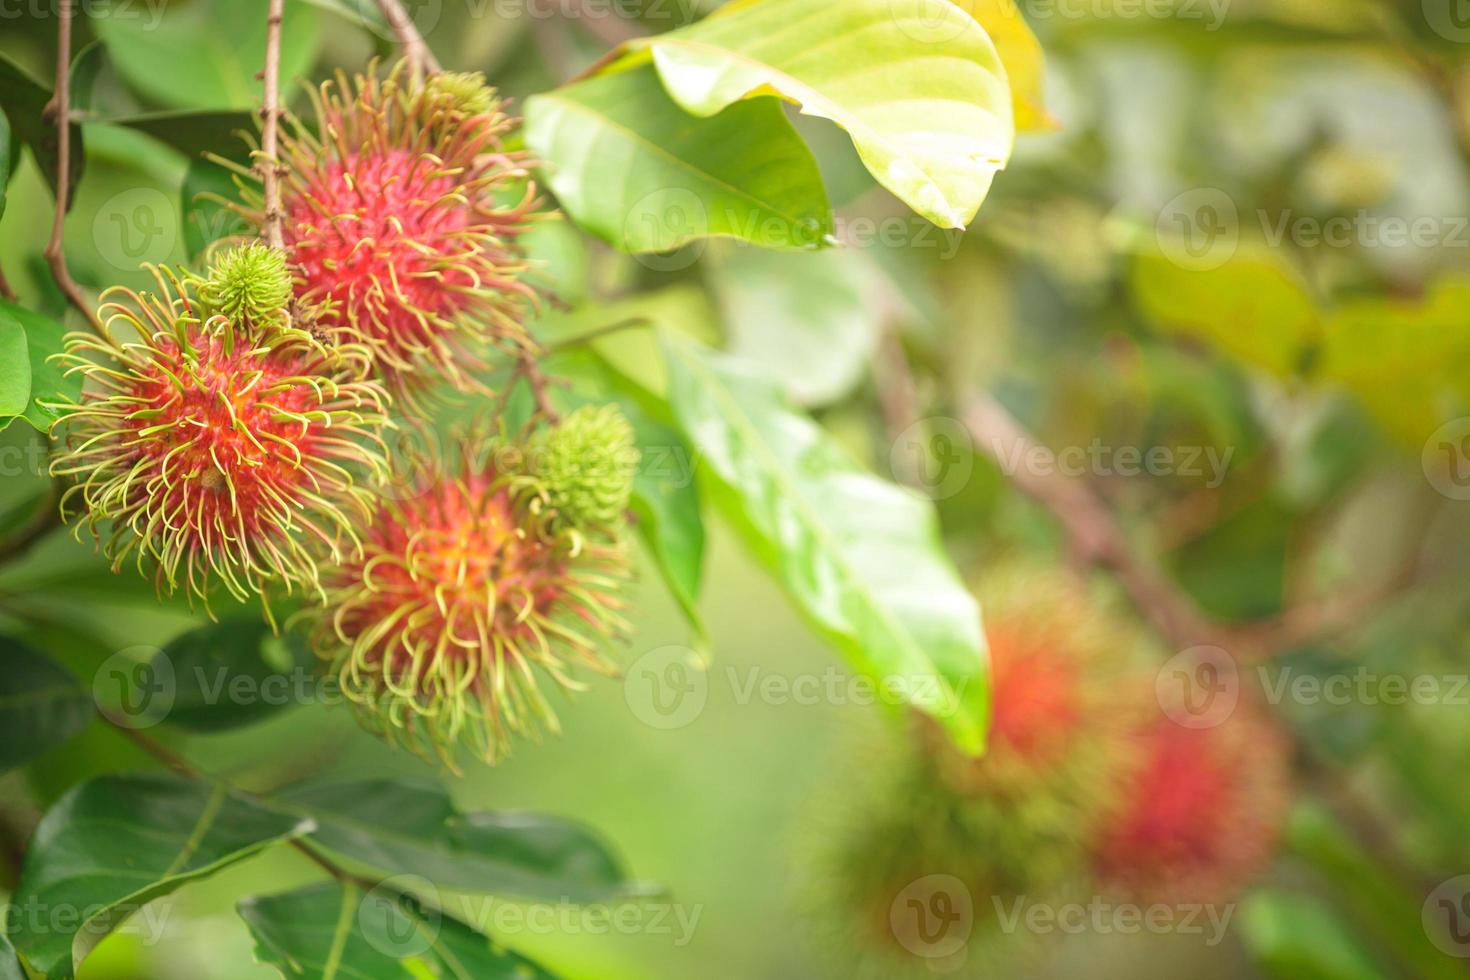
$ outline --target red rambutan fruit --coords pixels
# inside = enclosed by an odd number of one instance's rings
[[[302,302],[322,310],[321,328],[368,345],[381,375],[395,392],[416,392],[441,379],[457,390],[483,393],[488,352],[495,346],[513,351],[529,344],[523,321],[534,290],[520,277],[525,268],[515,244],[530,219],[536,193],[523,154],[502,149],[501,140],[516,123],[478,74],[443,74],[416,85],[401,65],[384,78],[371,74],[350,81],[342,74],[313,93],[317,119],[316,129],[290,118],[281,135],[283,233]],[[265,217],[258,193],[250,188],[242,213],[259,225]]]
[[[384,423],[385,392],[363,376],[369,367],[365,350],[348,345],[329,350],[307,343],[265,345],[222,314],[208,315],[176,276],[153,268],[157,293],[110,290],[100,310],[107,336],[71,333],[62,361],[85,380],[77,401],[54,404],[68,441],[51,466],[52,475],[76,479],[63,496],[62,507],[79,500],[94,535],[102,522],[112,522],[103,546],[117,569],[134,552],[140,568],[153,559],[160,592],[181,587],[206,605],[215,582],[241,601],[274,583],[315,589],[323,553],[338,561],[355,547],[354,525],[367,511],[368,492],[356,474],[384,469],[379,429]]]
[[[1103,882],[1141,901],[1219,902],[1229,900],[1271,863],[1290,799],[1289,763],[1285,740],[1270,722],[1243,703],[1225,721],[1211,728],[1185,728],[1162,716],[1138,735],[1140,759],[1125,787],[1123,806],[1096,839],[1094,863]]]
[[[491,764],[507,752],[509,732],[535,737],[543,727],[556,732],[557,718],[537,683],[543,673],[567,691],[582,689],[569,670],[577,662],[605,674],[612,670],[599,647],[628,629],[619,612],[630,569],[620,535],[572,536],[555,533],[541,508],[533,507],[520,450],[496,440],[463,441],[459,466],[428,459],[411,460],[397,478],[428,489],[399,500],[383,498],[364,534],[364,554],[329,573],[329,605],[315,632],[317,647],[368,727],[428,758],[431,752],[453,769],[452,747],[459,742]]]

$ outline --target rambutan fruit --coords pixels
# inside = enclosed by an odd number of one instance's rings
[[[549,677],[564,690],[582,689],[570,670],[577,663],[606,674],[612,670],[601,648],[628,629],[620,613],[630,569],[622,539],[614,536],[574,541],[556,532],[528,501],[523,448],[472,436],[461,441],[459,462],[422,458],[405,461],[394,481],[429,489],[400,499],[382,498],[364,534],[363,554],[328,573],[329,602],[314,633],[317,648],[366,726],[428,758],[433,754],[453,770],[453,747],[460,742],[485,762],[494,763],[507,752],[510,733],[536,737],[542,729],[557,731],[557,717],[539,687],[538,674]]]
[[[1103,883],[1142,902],[1229,902],[1271,863],[1290,800],[1289,758],[1284,737],[1259,711],[1243,701],[1225,721],[1213,727],[1185,728],[1162,716],[1137,734],[1139,761],[1124,788],[1122,807],[1100,832],[1093,845],[1095,867]]]
[[[316,129],[289,117],[281,135],[283,235],[303,303],[323,310],[322,329],[368,345],[380,374],[394,392],[416,393],[441,380],[460,391],[483,393],[488,354],[496,347],[513,353],[530,345],[523,321],[535,291],[521,278],[525,267],[515,244],[531,217],[536,193],[523,154],[502,149],[502,139],[516,123],[478,73],[437,75],[416,86],[402,64],[382,79],[373,74],[350,81],[342,75],[315,91]],[[240,173],[248,188],[241,212],[258,225],[264,221],[264,207],[248,172]]]
[[[293,297],[293,284],[284,252],[259,241],[225,251],[215,258],[207,275],[195,282],[198,299],[206,314],[218,313],[241,329],[252,330],[258,335],[286,326]]]
[[[540,495],[548,516],[556,527],[580,535],[598,535],[621,526],[629,505],[639,455],[631,426],[615,404],[582,407],[557,424],[542,427],[533,434],[526,449],[526,467],[534,493]]]
[[[53,475],[76,479],[63,496],[62,509],[78,501],[95,536],[101,523],[112,522],[103,547],[117,569],[134,552],[141,570],[151,558],[160,592],[182,587],[209,607],[210,591],[217,582],[238,599],[264,594],[271,584],[317,589],[317,570],[324,554],[338,562],[356,548],[355,524],[366,514],[370,494],[358,477],[384,470],[380,435],[387,395],[377,383],[366,379],[367,352],[349,345],[328,351],[314,344],[261,342],[224,313],[208,314],[177,276],[152,268],[157,292],[109,291],[100,310],[107,336],[71,333],[61,360],[85,381],[77,401],[54,404],[68,439],[50,468]]]

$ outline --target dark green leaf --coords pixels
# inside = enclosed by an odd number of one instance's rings
[[[106,49],[99,41],[93,41],[76,53],[72,61],[69,84],[71,101],[74,108],[80,112],[89,112],[93,107],[93,96],[97,77],[106,63]]]
[[[13,638],[0,636],[0,742],[0,773],[26,762],[50,748],[67,740],[85,728],[94,715],[93,703],[89,693],[81,687],[73,675],[46,656]]]
[[[13,137],[29,146],[38,165],[54,193],[57,183],[57,166],[58,144],[56,127],[44,114],[52,94],[50,87],[35,80],[21,68],[4,56],[0,54],[0,107],[8,118]],[[70,176],[68,210],[75,199],[75,192],[82,175],[85,157],[81,125],[72,123],[69,146]]]
[[[814,248],[822,245],[833,229],[830,210],[816,163],[773,97],[743,101],[707,119],[688,115],[669,99],[650,65],[600,77],[528,99],[526,110],[526,143],[545,164],[546,179],[565,209],[582,228],[629,252],[666,251],[708,236],[731,236],[770,248]]]
[[[254,723],[314,696],[313,657],[304,640],[296,634],[277,636],[261,616],[241,616],[202,626],[175,637],[153,658],[152,676],[172,679],[173,699],[162,721],[196,732],[222,731]]]
[[[354,884],[333,881],[279,895],[244,899],[237,908],[255,939],[257,961],[275,967],[283,977],[312,980],[385,980],[435,977],[444,980],[550,980],[554,976],[531,961],[499,946],[493,940],[457,919],[382,885],[367,893]]]
[[[98,942],[144,904],[250,856],[273,843],[300,835],[310,828],[309,821],[263,808],[220,787],[163,775],[101,776],[71,790],[45,815],[32,838],[19,884],[11,900],[9,936],[32,966],[54,978],[67,978]],[[53,913],[71,909],[70,914],[27,914],[34,909]]]
[[[266,18],[258,4],[226,0],[195,0],[189,4],[167,4],[137,17],[98,17],[90,23],[107,46],[117,73],[144,95],[160,104],[182,108],[253,108],[261,98],[262,87],[257,75],[264,61]],[[319,18],[315,10],[294,0],[285,5],[281,52],[280,75],[283,92],[289,92],[294,81],[310,69],[317,55]]]
[[[43,403],[77,398],[81,390],[81,378],[77,374],[67,378],[64,368],[50,358],[62,350],[66,328],[55,320],[15,304],[0,299],[0,316],[12,320],[24,329],[30,386],[28,402],[20,414],[38,430],[47,430],[58,414]]]
[[[580,824],[544,815],[504,812],[459,812],[442,788],[431,784],[368,780],[299,789],[277,798],[276,803],[316,822],[311,840],[336,853],[390,873],[422,875],[442,888],[522,897],[594,901],[629,892],[630,885],[619,864],[596,835]]]
[[[699,347],[672,334],[663,335],[669,374],[669,401],[678,422],[697,453],[716,500],[808,618],[858,670],[872,677],[889,698],[904,700],[941,721],[964,750],[978,752],[983,748],[988,714],[988,673],[978,605],[960,582],[944,552],[932,505],[914,494],[860,471],[817,424],[788,408],[776,386],[740,361]]]
[[[244,136],[256,132],[253,113],[242,110],[178,110],[113,117],[103,120],[110,124],[127,127],[147,134],[183,153],[192,160],[207,153],[238,161],[248,160],[250,148]]]
[[[4,112],[0,109],[0,218],[4,214],[7,201],[6,193],[9,182],[16,160],[15,150],[16,146],[12,138],[11,128],[7,117]]]

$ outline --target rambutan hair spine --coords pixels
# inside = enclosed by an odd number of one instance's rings
[[[105,292],[99,312],[103,333],[70,333],[58,361],[84,381],[77,399],[49,404],[66,439],[51,462],[51,475],[70,481],[60,502],[64,520],[81,511],[76,533],[89,528],[117,572],[131,556],[145,575],[151,562],[160,595],[183,591],[213,616],[209,597],[219,587],[240,602],[259,595],[271,617],[267,594],[277,587],[323,594],[317,573],[324,558],[337,562],[361,548],[355,527],[369,511],[372,484],[387,472],[382,430],[387,424],[388,394],[369,375],[369,353],[355,344],[326,346],[290,333],[265,333],[201,301],[188,276],[148,265],[156,290],[139,293],[119,286]]]
[[[616,526],[604,526],[589,534],[569,534],[540,507],[553,493],[525,469],[526,446],[478,428],[457,440],[457,459],[418,457],[397,461],[394,481],[428,490],[380,500],[366,529],[362,556],[330,571],[327,608],[315,612],[314,645],[366,728],[456,772],[455,749],[461,745],[479,760],[492,765],[510,751],[513,734],[534,739],[560,730],[556,713],[540,686],[543,677],[569,693],[586,688],[573,674],[579,666],[607,676],[615,672],[607,651],[631,631],[622,613],[632,573],[625,539]]]
[[[516,241],[536,216],[537,192],[526,153],[504,149],[504,139],[518,123],[480,73],[438,73],[417,84],[402,63],[382,75],[375,64],[354,79],[341,72],[311,91],[316,127],[288,114],[283,120],[278,165],[282,180],[283,235],[299,300],[321,311],[320,328],[329,335],[368,346],[378,374],[393,392],[413,399],[442,384],[457,392],[486,396],[493,352],[524,359],[535,349],[524,324],[538,300]],[[227,203],[255,227],[265,226],[265,208],[255,171],[235,166],[241,201]]]

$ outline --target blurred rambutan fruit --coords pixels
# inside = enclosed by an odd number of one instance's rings
[[[629,504],[639,453],[635,446],[633,428],[615,404],[582,407],[558,423],[540,428],[531,436],[526,449],[526,470],[530,478],[527,485],[555,528],[577,535],[599,535],[622,525]]]
[[[315,94],[316,127],[288,117],[281,136],[283,233],[302,302],[324,310],[320,325],[329,333],[368,345],[381,375],[395,393],[416,393],[442,380],[459,391],[483,393],[488,354],[494,347],[513,352],[529,344],[523,321],[534,290],[521,278],[525,267],[515,244],[531,216],[535,192],[523,154],[502,149],[502,140],[516,123],[478,73],[438,75],[416,87],[402,65],[381,79],[374,74],[325,82]],[[248,172],[240,172],[248,187],[242,213],[257,225],[264,221],[263,204]]]
[[[1137,735],[1139,761],[1125,786],[1122,809],[1104,827],[1094,843],[1094,862],[1102,882],[1142,902],[1227,902],[1271,864],[1290,800],[1289,758],[1284,737],[1257,710],[1242,702],[1219,726],[1187,729],[1162,716]]]
[[[579,664],[605,674],[611,670],[602,648],[627,631],[621,595],[631,574],[622,538],[614,533],[572,541],[527,503],[524,450],[496,440],[472,437],[461,442],[459,461],[423,458],[405,461],[394,479],[417,489],[403,499],[383,498],[364,533],[364,553],[328,573],[329,604],[315,632],[317,646],[366,726],[426,757],[435,756],[454,769],[453,748],[459,742],[490,764],[507,753],[510,733],[536,737],[542,729],[557,731],[557,718],[538,683],[542,675],[569,691],[583,688],[571,671]]]
[[[317,589],[317,570],[324,556],[339,562],[357,548],[355,528],[366,513],[370,495],[359,479],[384,469],[380,436],[386,395],[378,384],[366,379],[367,351],[349,345],[328,351],[314,344],[259,341],[223,312],[209,315],[178,277],[154,268],[157,292],[109,291],[100,310],[108,337],[71,333],[61,361],[85,379],[78,401],[54,404],[67,441],[50,467],[53,475],[75,479],[62,498],[63,512],[78,502],[94,535],[110,521],[103,546],[117,570],[134,553],[141,570],[151,559],[160,592],[183,588],[206,603],[216,582],[238,599],[264,594],[272,584]]]

